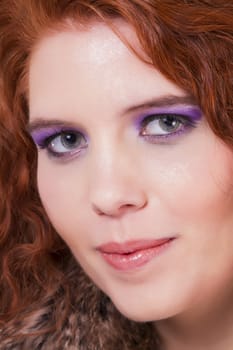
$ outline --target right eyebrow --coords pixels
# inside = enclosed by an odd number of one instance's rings
[[[74,125],[74,123],[67,122],[67,120],[63,120],[57,119],[50,120],[46,118],[34,118],[36,119],[28,123],[28,127],[27,128],[28,132],[31,133],[36,130],[41,129],[52,127],[57,127],[76,128],[78,127]]]

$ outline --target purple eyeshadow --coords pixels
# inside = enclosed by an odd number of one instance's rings
[[[82,133],[80,131],[71,127],[57,126],[47,126],[45,127],[41,127],[37,128],[31,132],[31,136],[35,144],[42,148],[46,146],[46,142],[47,140],[48,142],[49,138],[54,138],[64,132],[78,133]]]
[[[65,131],[61,128],[51,127],[47,128],[48,127],[40,129],[33,131],[32,130],[31,136],[35,143],[36,144],[39,146],[43,146],[44,141],[48,138],[52,136],[60,133],[63,131]]]
[[[137,118],[136,122],[138,129],[140,129],[143,119],[144,119],[150,115],[158,115],[168,114],[179,115],[188,118],[192,123],[196,123],[202,119],[202,112],[199,108],[195,106],[191,106],[187,105],[188,106],[172,106],[157,108],[153,108],[148,110],[141,115]]]
[[[171,105],[173,106],[156,107],[148,108],[142,112],[139,116],[135,116],[135,121],[136,127],[139,132],[139,135],[144,137],[148,142],[155,143],[161,143],[167,139],[176,137],[180,134],[182,134],[191,129],[191,127],[195,127],[198,122],[202,119],[202,112],[198,106],[194,105]],[[42,149],[46,149],[54,156],[62,156],[49,148],[49,146],[53,139],[59,136],[63,133],[72,133],[81,135],[87,142],[88,138],[83,132],[79,130],[75,127],[62,124],[60,125],[55,123],[48,125],[43,125],[43,123],[39,123],[39,124],[32,126],[30,133],[32,138],[34,142],[38,147]],[[162,135],[147,135],[141,133],[145,126],[152,120],[160,119],[165,115],[170,115],[178,119],[183,127],[177,131]]]

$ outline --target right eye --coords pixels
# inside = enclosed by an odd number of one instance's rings
[[[51,135],[43,140],[40,145],[41,148],[46,149],[51,156],[58,157],[64,157],[71,156],[78,153],[83,149],[87,147],[87,141],[84,135],[81,133],[77,131],[70,131],[66,130],[68,131],[62,131],[59,133],[54,134],[56,135]]]

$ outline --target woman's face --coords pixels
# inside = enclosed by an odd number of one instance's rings
[[[45,37],[37,46],[32,56],[29,75],[29,93],[31,133],[38,147],[38,188],[44,206],[53,225],[69,247],[85,271],[100,288],[108,295],[119,310],[131,319],[143,321],[162,319],[184,313],[208,302],[231,287],[233,279],[233,236],[232,153],[213,133],[207,125],[201,112],[190,96],[155,69],[138,59],[105,24],[94,23],[86,30],[72,29]],[[117,26],[140,52],[140,47],[135,35],[128,26],[119,22]]]

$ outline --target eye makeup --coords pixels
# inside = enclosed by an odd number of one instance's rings
[[[138,133],[139,137],[141,137],[147,142],[157,144],[168,144],[188,132],[198,124],[202,118],[202,111],[195,105],[175,105],[166,107],[166,106],[147,109],[138,115],[133,116],[134,124]],[[80,152],[88,146],[88,138],[85,133],[72,126],[68,126],[67,124],[55,123],[45,121],[31,126],[31,136],[38,148],[47,150],[49,156],[67,160],[72,159],[80,154]]]
[[[44,149],[48,143],[51,137],[51,136],[55,137],[61,133],[65,131],[68,131],[68,129],[64,129],[59,126],[55,126],[53,127],[46,127],[35,129],[35,130],[31,132],[31,136],[34,142],[39,148]]]
[[[202,112],[200,108],[196,106],[184,105],[180,106],[179,105],[175,106],[170,106],[158,108],[154,108],[148,109],[142,113],[140,114],[138,118],[136,118],[136,126],[140,129],[142,122],[144,118],[150,115],[160,116],[165,115],[175,115],[184,117],[194,124],[198,122],[202,119]]]
[[[169,143],[169,141],[175,140],[175,138],[184,134],[197,126],[198,122],[200,122],[202,118],[202,111],[196,106],[188,106],[171,106],[159,108],[153,108],[149,110],[143,112],[136,120],[136,126],[140,136],[150,143]],[[154,126],[157,131],[153,132],[153,126],[151,129],[151,125]],[[161,132],[158,132],[159,127]],[[161,127],[166,127],[166,131],[165,129]],[[147,130],[149,125],[149,131]]]
[[[67,127],[58,125],[53,126],[45,127],[40,127],[36,128],[31,132],[31,136],[34,142],[38,147],[40,149],[46,149],[49,155],[53,157],[62,158],[66,158],[73,157],[79,154],[83,149],[87,147],[87,139],[82,132],[74,128]],[[77,141],[73,146],[72,142],[70,145],[66,144],[66,146],[61,140],[68,135],[73,137],[69,137],[70,140]],[[64,151],[56,150],[56,147],[63,148]]]

